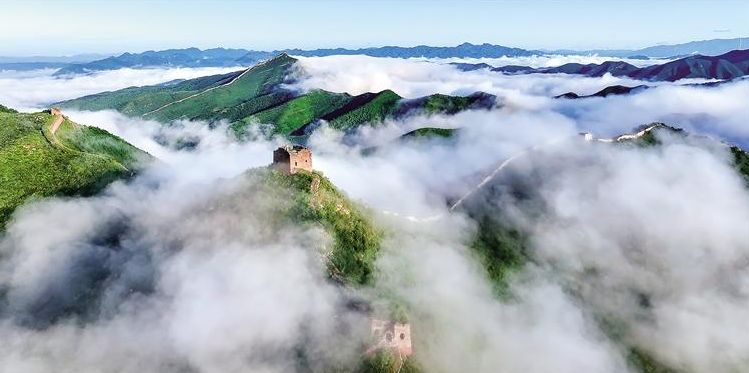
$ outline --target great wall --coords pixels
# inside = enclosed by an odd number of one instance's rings
[[[566,140],[577,139],[581,137],[588,142],[594,141],[606,143],[612,143],[621,141],[638,139],[654,129],[666,125],[662,123],[654,123],[633,134],[625,134],[612,138],[596,138],[590,133],[580,133],[578,136],[555,139],[547,142],[541,145],[534,146],[519,152],[511,156],[502,162],[476,185],[473,187],[448,208],[448,212],[452,212],[457,208],[470,196],[482,188],[498,174],[510,164],[519,158],[530,153]],[[446,214],[439,214],[423,218],[419,218],[408,215],[402,215],[396,212],[382,210],[382,214],[401,217],[413,222],[428,222],[437,220],[442,218]]]

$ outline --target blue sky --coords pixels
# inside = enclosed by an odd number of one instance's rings
[[[544,1],[492,1],[484,0],[446,1],[389,0],[371,1],[336,0],[330,1],[244,1],[232,0],[200,1],[92,0],[86,1],[0,0],[0,55],[53,55],[83,53],[106,53],[196,46],[202,48],[222,46],[264,50],[285,48],[356,47],[391,45],[455,45],[465,41],[476,43],[484,42],[533,49],[588,48],[633,49],[657,44],[749,36],[749,0],[679,1],[656,0]]]

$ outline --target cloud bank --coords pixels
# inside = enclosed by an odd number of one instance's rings
[[[749,246],[749,192],[733,168],[725,146],[659,133],[662,147],[646,148],[582,142],[576,132],[621,133],[636,125],[673,116],[699,130],[723,136],[743,137],[740,115],[747,107],[745,81],[714,87],[664,86],[632,96],[573,101],[549,99],[550,92],[596,88],[616,78],[544,77],[496,77],[481,73],[459,73],[450,67],[421,61],[331,59],[334,68],[314,70],[298,87],[349,91],[391,88],[404,95],[469,92],[485,85],[501,98],[495,110],[465,112],[454,116],[412,117],[363,130],[342,142],[343,135],[324,126],[309,139],[315,166],[354,199],[371,206],[376,223],[386,231],[375,284],[367,289],[348,289],[329,282],[317,252],[331,239],[319,227],[273,226],[270,211],[286,203],[266,195],[249,193],[253,181],[235,177],[248,168],[268,164],[279,139],[236,142],[226,134],[224,123],[210,131],[206,123],[179,122],[168,128],[111,112],[68,112],[72,119],[109,130],[164,160],[132,182],[113,184],[104,195],[95,198],[49,199],[22,208],[0,242],[0,335],[9,343],[0,352],[0,371],[25,372],[60,370],[91,372],[208,372],[231,371],[274,372],[326,371],[332,367],[353,367],[361,354],[358,344],[366,340],[366,317],[346,307],[352,294],[375,303],[397,301],[408,309],[418,363],[428,372],[633,372],[629,349],[636,348],[672,368],[690,372],[740,372],[749,358]],[[511,298],[498,298],[471,246],[478,225],[464,212],[448,213],[446,200],[465,194],[502,161],[535,146],[471,200],[490,216],[500,216],[529,234],[528,262],[510,278]],[[462,128],[455,139],[391,141],[408,130],[425,126]],[[196,148],[177,150],[164,145],[182,136],[198,139]],[[440,219],[413,222],[403,216],[436,216]],[[361,150],[374,146],[378,149],[364,157]],[[511,194],[516,185],[529,187]]]

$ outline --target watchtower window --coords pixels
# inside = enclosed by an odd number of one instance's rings
[[[295,160],[294,165],[297,166],[297,161],[296,162]]]
[[[400,339],[403,340],[405,339],[405,333],[401,333],[400,335]]]

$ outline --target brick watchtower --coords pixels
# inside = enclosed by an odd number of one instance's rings
[[[273,152],[273,168],[288,174],[294,174],[300,169],[310,172],[313,170],[312,165],[312,153],[308,148],[298,145],[291,146],[280,147]]]

